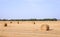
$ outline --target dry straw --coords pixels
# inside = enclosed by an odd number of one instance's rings
[[[6,24],[5,22],[4,27],[7,27],[7,23]]]
[[[41,30],[44,31],[48,31],[49,30],[49,26],[50,25],[45,24],[41,25]]]

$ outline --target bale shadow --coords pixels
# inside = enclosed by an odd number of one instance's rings
[[[49,29],[49,31],[52,31],[54,29]]]

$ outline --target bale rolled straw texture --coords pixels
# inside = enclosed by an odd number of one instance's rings
[[[6,24],[5,22],[4,27],[7,27],[7,23]]]
[[[49,31],[49,25],[45,24],[41,25],[41,31]]]

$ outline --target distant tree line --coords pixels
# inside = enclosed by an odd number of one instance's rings
[[[51,19],[9,19],[11,20],[5,19],[0,19],[0,21],[57,21],[57,19],[55,18]]]

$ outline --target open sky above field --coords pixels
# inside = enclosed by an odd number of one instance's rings
[[[37,18],[55,18],[60,19],[60,0],[0,0],[0,18],[3,19],[24,19]]]

